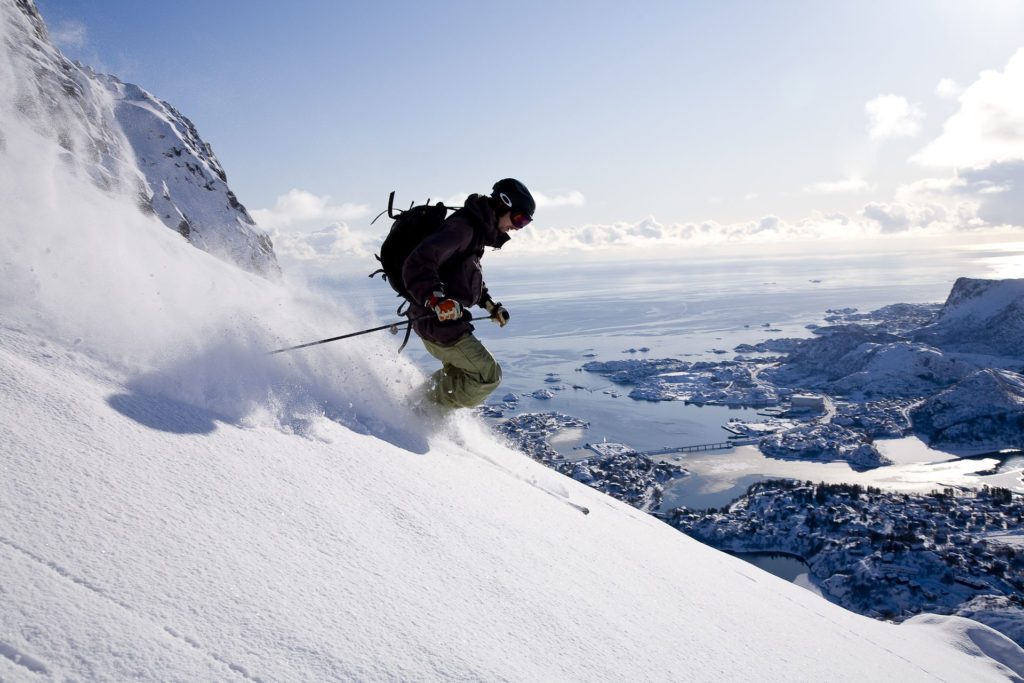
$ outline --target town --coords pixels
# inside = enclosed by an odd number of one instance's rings
[[[786,480],[755,483],[742,498],[720,510],[674,509],[661,517],[673,527],[718,549],[736,552],[781,552],[802,559],[825,597],[858,613],[898,621],[922,612],[966,615],[995,627],[1022,645],[1024,640],[1024,497],[1006,489],[984,487],[978,491],[959,491],[949,488],[923,495],[887,492],[857,485],[829,485]],[[982,611],[998,617],[988,619],[976,613]]]

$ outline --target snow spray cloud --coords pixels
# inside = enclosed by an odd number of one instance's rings
[[[326,415],[360,431],[389,437],[400,429],[401,411],[396,410],[411,386],[423,378],[411,365],[375,340],[359,339],[301,354],[266,356],[267,349],[365,326],[342,308],[247,273],[189,245],[187,241],[139,207],[136,180],[141,177],[133,161],[109,153],[121,148],[123,133],[109,113],[110,94],[57,73],[53,92],[48,79],[33,79],[39,57],[31,46],[29,20],[16,10],[0,14],[0,149],[0,206],[5,207],[0,233],[5,248],[0,263],[0,319],[4,326],[79,357],[115,366],[134,397],[161,397],[206,411],[218,420],[240,425],[269,422],[294,432],[315,416]],[[44,106],[55,97],[58,105]]]

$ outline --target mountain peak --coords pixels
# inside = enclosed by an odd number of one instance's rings
[[[923,327],[914,334],[915,339],[946,350],[1016,357],[1024,356],[1020,340],[1024,338],[1024,279],[985,280],[962,277],[957,279],[934,323]]]
[[[38,135],[54,143],[53,152],[61,162],[105,191],[130,195],[141,210],[154,215],[197,247],[252,272],[276,278],[280,272],[269,236],[256,226],[252,218],[228,186],[226,173],[192,122],[172,106],[142,89],[69,60],[51,42],[44,22],[32,0],[19,0],[3,13],[4,45],[10,58],[14,113]]]

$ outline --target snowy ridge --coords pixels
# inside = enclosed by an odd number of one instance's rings
[[[127,134],[139,167],[152,191],[149,201],[157,215],[167,226],[176,230],[197,247],[258,273],[277,276],[280,272],[269,236],[257,229],[252,218],[227,185],[227,176],[208,143],[201,139],[193,124],[172,106],[156,98],[138,86],[122,83],[113,76],[99,76],[100,80],[114,96],[116,118]]]
[[[31,0],[22,0],[4,7],[0,19],[4,40],[0,86],[9,113],[5,123],[26,126],[55,145],[45,152],[104,190],[130,195],[141,210],[157,214],[163,223],[188,239],[194,245],[255,273],[271,276],[281,274],[268,235],[257,228],[250,216],[228,187],[225,174],[208,143],[201,139],[192,123],[166,102],[161,102],[141,88],[120,82],[116,77],[96,74],[92,69],[68,61],[50,42],[44,23]]]
[[[819,337],[802,345],[778,368],[767,371],[764,375],[785,386],[810,388],[833,394],[856,395],[872,398],[914,397],[930,394],[947,387],[979,369],[974,363],[943,354],[939,349],[924,344],[912,342],[886,333],[868,331],[857,325],[818,329]]]

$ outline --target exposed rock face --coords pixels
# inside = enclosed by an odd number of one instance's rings
[[[986,280],[966,278],[958,278],[935,322],[920,329],[913,335],[915,339],[946,350],[1024,358],[1024,279]]]
[[[269,236],[257,229],[252,218],[227,185],[227,176],[208,143],[202,140],[192,122],[171,105],[157,99],[138,86],[122,83],[111,75],[98,77],[114,97],[116,118],[127,135],[136,157],[137,164],[152,192],[149,197],[150,205],[164,224],[180,233],[197,247],[256,272],[276,275],[279,271]]]
[[[170,105],[141,89],[67,60],[50,42],[46,27],[32,0],[20,0],[0,8],[0,55],[0,93],[11,105],[12,114],[41,136],[52,141],[59,161],[104,191],[129,195],[143,212],[152,213],[199,248],[256,273],[274,277],[280,273],[269,237],[258,227],[227,185],[226,176],[209,145],[201,139],[193,124]],[[4,151],[0,133],[0,155]]]
[[[1024,448],[1024,377],[1017,373],[999,369],[986,369],[975,373],[951,387],[932,396],[911,412],[914,429],[933,445],[943,444],[982,448]]]

